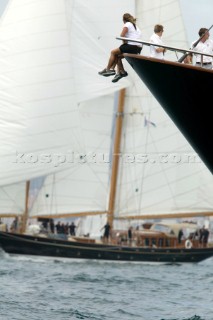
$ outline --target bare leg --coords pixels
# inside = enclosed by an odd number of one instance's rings
[[[113,79],[112,82],[114,82],[114,83],[118,81],[122,78],[128,76],[128,74],[124,69],[122,61],[123,57],[122,53],[121,55],[118,56],[117,65],[117,73]]]
[[[113,70],[114,70],[117,64],[117,59],[115,59],[115,61],[113,65],[112,65],[110,69]]]
[[[120,49],[118,48],[114,49],[111,52],[107,67],[106,69],[109,70],[117,64],[118,59],[118,55],[122,54],[121,53]]]
[[[117,65],[117,74],[122,73],[124,73],[125,72],[122,61],[123,57],[123,55],[119,55],[121,56],[118,56]]]

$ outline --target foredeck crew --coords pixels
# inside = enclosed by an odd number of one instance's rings
[[[198,33],[200,37],[202,37],[202,39],[199,42],[195,48],[193,48],[193,45],[195,42],[192,43],[192,47],[194,51],[196,51],[213,55],[213,40],[210,39],[210,34],[207,28],[200,28],[199,32]],[[213,61],[212,57],[206,56],[205,55],[201,56],[200,54],[196,54],[196,66],[200,66],[207,69],[212,69],[212,61]],[[203,35],[204,35],[203,38],[202,35]]]
[[[108,64],[106,68],[99,72],[100,75],[105,76],[105,77],[114,75],[116,76],[113,78],[112,82],[116,82],[120,80],[122,77],[126,77],[128,74],[124,69],[123,64],[121,59],[123,59],[123,53],[127,53],[138,54],[141,52],[142,48],[142,44],[129,41],[123,41],[123,44],[118,48],[112,50],[109,59]],[[136,18],[135,18],[131,15],[129,13],[125,13],[123,16],[123,21],[124,25],[121,33],[121,37],[123,37],[133,39],[140,39],[141,34],[140,30],[136,24]],[[117,74],[115,75],[115,71],[114,69],[117,64]]]
[[[159,47],[155,46],[150,46],[150,56],[159,59],[164,59],[164,54],[166,51],[166,49],[160,46],[160,45],[164,45],[164,44],[161,37],[164,31],[164,27],[162,25],[158,24],[157,23],[154,27],[154,32],[151,37],[150,40],[150,42],[155,44],[159,44],[159,45]]]

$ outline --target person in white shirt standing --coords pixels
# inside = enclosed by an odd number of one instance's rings
[[[140,54],[140,53],[142,49],[142,45],[139,43],[128,41],[123,41],[123,44],[118,48],[112,50],[110,56],[107,67],[98,73],[103,76],[107,76],[115,75],[112,82],[116,82],[120,80],[122,77],[126,77],[128,75],[126,71],[124,69],[121,59],[123,59],[123,53],[125,53]],[[123,20],[124,24],[122,31],[120,35],[122,37],[133,39],[140,39],[141,33],[140,29],[136,26],[136,18],[135,18],[131,15],[129,13],[125,13],[123,16]],[[116,76],[115,74],[115,70],[114,69],[117,64],[117,72]]]
[[[152,36],[150,38],[150,42],[156,44],[158,44],[159,46],[150,46],[150,57],[153,57],[159,59],[164,59],[164,54],[166,51],[166,49],[162,47],[160,47],[160,45],[164,45],[164,44],[161,38],[164,31],[164,27],[162,25],[158,24],[157,23],[154,27],[154,32]]]
[[[193,48],[193,44],[196,42],[193,42],[191,47],[192,47],[194,51],[196,51],[213,55],[213,40],[209,39],[210,35],[210,34],[207,28],[201,28],[198,33],[200,37],[203,37],[202,38],[196,46],[196,47]],[[206,56],[205,55],[201,56],[200,54],[196,54],[196,66],[201,67],[208,69],[212,69],[212,61],[213,61],[212,57]]]

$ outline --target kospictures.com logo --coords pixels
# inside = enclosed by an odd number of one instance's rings
[[[32,153],[24,153],[16,152],[15,157],[13,163],[30,164],[42,163],[43,164],[51,164],[55,167],[61,166],[66,163],[76,163],[83,164],[87,163],[108,164],[112,162],[112,157],[119,157],[119,160],[127,164],[137,163],[145,164],[147,163],[152,164],[159,163],[164,164],[171,163],[175,164],[188,163],[200,163],[201,161],[197,154],[191,153],[186,154],[176,153],[153,153],[149,154],[137,153],[139,154],[127,153],[112,154],[104,153],[93,153],[95,152],[82,153],[70,151],[65,152],[67,153],[42,153],[38,154]]]

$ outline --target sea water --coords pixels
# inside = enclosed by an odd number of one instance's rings
[[[11,256],[0,250],[0,320],[49,320],[87,319],[100,320],[109,319],[128,320],[132,319],[149,320],[213,320],[213,258],[207,260],[197,264],[185,264],[175,265],[130,263],[64,259],[23,256]]]

